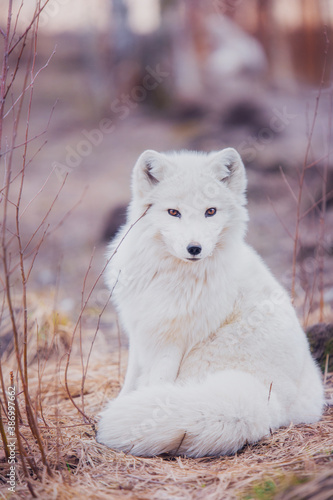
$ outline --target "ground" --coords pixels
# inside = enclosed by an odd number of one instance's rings
[[[44,471],[41,482],[31,481],[37,498],[58,499],[86,498],[93,499],[121,498],[128,499],[244,499],[294,499],[329,500],[332,492],[333,406],[327,406],[322,420],[316,424],[292,426],[278,430],[255,445],[247,446],[234,456],[228,457],[193,459],[174,457],[139,458],[115,452],[96,442],[94,425],[83,421],[69,400],[63,384],[63,366],[58,369],[55,352],[44,367],[36,362],[30,366],[30,390],[41,395],[44,409],[40,426],[48,461],[53,469],[53,478],[48,478]],[[126,362],[127,351],[120,348],[112,355],[99,352],[92,357],[84,390],[84,410],[95,423],[97,414],[108,398],[117,395]],[[81,370],[79,353],[75,352],[69,372],[69,387],[75,402],[82,408],[82,401],[80,396]],[[326,382],[326,400],[333,402],[333,375],[328,375]],[[36,444],[28,437],[31,453],[41,470],[43,470]],[[16,498],[28,498],[26,486],[19,484]],[[23,435],[29,435],[28,431],[23,429]]]

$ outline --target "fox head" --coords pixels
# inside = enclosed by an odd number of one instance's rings
[[[245,191],[246,187],[246,178],[244,166],[240,156],[235,149],[228,148],[218,152],[204,153],[185,151],[170,153],[161,153],[151,150],[145,151],[139,158],[133,170],[132,185],[132,201],[129,213],[132,222],[146,211],[145,220],[149,225],[155,239],[159,240],[167,252],[177,258],[189,262],[196,262],[212,256],[217,247],[222,247],[237,235],[243,237],[247,216]]]

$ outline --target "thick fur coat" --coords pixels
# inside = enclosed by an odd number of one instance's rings
[[[241,158],[234,149],[229,148],[209,154],[185,151],[163,154],[148,150],[140,156],[133,171],[132,196],[127,222],[110,246],[111,259],[107,269],[107,280],[124,329],[129,337],[129,360],[124,385],[118,397],[110,402],[101,415],[97,439],[111,448],[144,456],[151,456],[167,452],[195,457],[234,453],[246,444],[255,442],[281,426],[300,423],[312,423],[321,418],[324,399],[320,373],[310,354],[308,343],[286,292],[277,282],[256,252],[245,243],[244,238],[248,216],[246,208],[246,174]]]

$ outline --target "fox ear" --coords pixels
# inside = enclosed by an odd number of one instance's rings
[[[242,196],[245,191],[247,182],[244,165],[238,152],[232,148],[227,148],[215,153],[211,153],[211,160],[210,165],[215,175],[218,176],[219,180],[226,184],[235,194]]]
[[[133,170],[132,185],[134,195],[144,196],[146,194],[164,178],[166,168],[169,163],[166,156],[153,150],[145,150],[138,159]]]

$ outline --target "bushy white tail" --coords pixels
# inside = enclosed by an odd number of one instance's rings
[[[247,443],[252,443],[269,434],[270,430],[283,425],[284,416],[280,405],[274,393],[253,376],[247,373],[235,370],[228,370],[209,375],[202,383],[171,384],[159,385],[143,388],[113,400],[102,413],[98,431],[97,440],[113,449],[141,456],[152,456],[167,453],[198,457],[212,455],[233,454]]]

